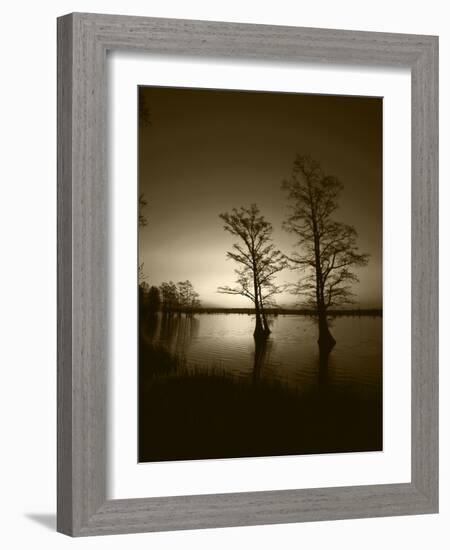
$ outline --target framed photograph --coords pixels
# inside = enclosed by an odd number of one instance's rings
[[[430,513],[438,512],[438,206],[438,37],[72,13],[58,19],[58,531],[76,536]]]

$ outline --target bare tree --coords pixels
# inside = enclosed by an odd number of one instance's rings
[[[338,207],[338,200],[344,186],[336,177],[324,175],[319,163],[307,155],[297,155],[290,178],[282,184],[288,195],[290,214],[284,224],[285,229],[298,237],[297,245],[298,249],[290,258],[292,264],[303,272],[302,277],[294,289],[295,293],[303,295],[307,304],[315,308],[318,316],[319,334],[318,344],[321,348],[329,350],[337,343],[328,329],[327,310],[334,306],[341,306],[353,302],[352,284],[358,281],[356,274],[350,269],[355,266],[363,266],[367,264],[369,255],[358,253],[357,233],[354,227],[334,220],[333,215]]]
[[[224,229],[231,234],[239,238],[239,242],[233,244],[232,251],[227,251],[227,257],[234,260],[239,266],[235,271],[237,276],[235,287],[223,286],[218,288],[219,293],[244,296],[254,303],[256,320],[254,333],[255,337],[266,336],[271,332],[266,318],[265,307],[274,304],[274,296],[282,291],[283,287],[275,283],[275,275],[287,266],[286,258],[275,246],[272,241],[273,227],[261,214],[255,203],[248,208],[233,209],[231,213],[220,214],[220,218],[224,221]]]

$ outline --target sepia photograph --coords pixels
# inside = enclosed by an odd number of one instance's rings
[[[342,96],[295,93],[140,86],[138,90],[138,263],[136,273],[138,288],[138,462],[214,459],[383,451],[382,212],[383,161],[383,99],[379,97]]]

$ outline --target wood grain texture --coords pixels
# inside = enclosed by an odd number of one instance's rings
[[[71,434],[72,412],[72,386],[71,382],[72,364],[72,294],[71,290],[72,270],[71,252],[72,248],[72,233],[71,228],[72,210],[71,179],[72,161],[72,68],[70,53],[72,49],[72,30],[71,17],[58,20],[58,48],[57,71],[58,90],[57,169],[58,180],[57,193],[58,214],[57,227],[57,274],[58,280],[57,303],[58,314],[57,335],[57,391],[58,395],[57,416],[58,443],[57,448],[57,530],[70,534],[72,527],[72,503],[73,499],[72,470],[72,447]]]
[[[437,37],[378,33],[87,14],[71,14],[58,19],[58,476],[58,531],[75,536],[338,519],[438,512],[438,284],[438,224],[437,220],[438,148],[438,42]],[[108,189],[106,169],[106,52],[113,49],[179,55],[217,56],[293,62],[353,63],[409,67],[412,75],[412,482],[401,484],[120,500],[107,500],[106,412],[108,359]]]
[[[409,514],[421,514],[431,512],[427,498],[409,484],[344,487],[321,489],[310,489],[205,495],[108,501],[92,518],[89,524],[78,535],[93,535],[155,531],[270,524],[400,515]]]
[[[435,39],[422,53],[412,67],[412,152],[412,289],[412,308],[411,329],[412,351],[412,478],[415,487],[429,498],[438,507],[438,283],[438,43]]]

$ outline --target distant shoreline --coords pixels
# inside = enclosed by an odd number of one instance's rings
[[[352,309],[330,310],[327,315],[331,317],[344,316],[382,316],[382,309]],[[251,315],[255,313],[255,310],[251,308],[212,308],[201,308],[193,310],[192,313],[197,314],[242,314]],[[284,308],[270,308],[265,310],[266,315],[296,315],[315,316],[315,311],[306,309]]]

